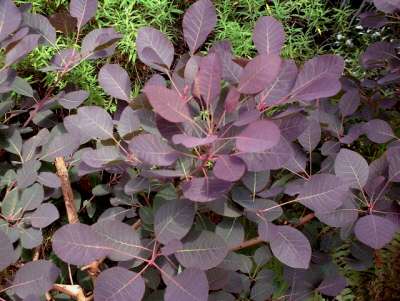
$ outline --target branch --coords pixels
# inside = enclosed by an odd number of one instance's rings
[[[75,223],[79,223],[79,219],[77,213],[75,205],[73,193],[70,182],[67,168],[63,157],[57,157],[55,160],[55,164],[57,171],[57,173],[61,181],[61,186],[62,190],[66,209],[69,223],[71,224]]]
[[[71,285],[57,284],[53,284],[53,285],[52,289],[58,291],[67,295],[77,300],[78,301],[86,301],[88,300],[85,296],[82,289],[79,285]]]
[[[237,251],[246,248],[254,246],[264,242],[263,240],[262,240],[258,237],[245,241],[238,245],[231,248],[230,251]]]
[[[264,242],[260,237],[256,237],[254,238],[243,242],[238,245],[231,248],[230,251],[237,251],[260,244]],[[315,214],[314,213],[310,213],[300,219],[299,224],[296,225],[296,227],[298,227],[306,224],[312,220],[315,216]]]

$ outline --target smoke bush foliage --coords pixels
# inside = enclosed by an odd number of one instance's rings
[[[280,51],[286,39],[282,25],[272,17],[261,17],[255,25],[253,38],[258,54],[252,59],[234,58],[229,41],[218,42],[205,54],[199,50],[218,21],[215,10],[210,0],[199,0],[188,9],[183,18],[183,35],[190,52],[176,59],[173,44],[159,31],[150,27],[141,28],[136,39],[138,56],[142,62],[159,72],[149,79],[139,97],[132,99],[130,77],[118,64],[106,64],[99,70],[98,81],[108,96],[118,99],[118,111],[112,116],[101,107],[81,106],[89,94],[75,86],[60,90],[36,91],[12,68],[33,49],[44,43],[54,44],[57,32],[44,16],[29,13],[29,6],[16,7],[10,0],[0,0],[0,42],[5,54],[0,80],[0,110],[4,123],[0,126],[1,166],[0,187],[2,191],[0,245],[0,269],[4,270],[18,262],[25,249],[37,249],[41,259],[25,263],[6,284],[4,290],[12,300],[38,300],[49,291],[55,296],[59,295],[55,282],[69,283],[73,278],[95,301],[174,300],[234,300],[239,297],[264,301],[274,295],[293,300],[304,300],[316,292],[329,296],[337,295],[348,285],[329,255],[343,240],[352,242],[349,264],[357,270],[368,268],[373,261],[373,250],[385,246],[399,228],[400,141],[385,118],[396,105],[396,100],[383,97],[378,91],[383,87],[390,89],[399,81],[398,57],[394,43],[382,42],[371,45],[360,59],[365,70],[378,69],[381,77],[358,82],[342,77],[345,62],[340,57],[329,55],[315,57],[299,68],[294,61],[280,58]],[[80,49],[60,49],[43,72],[56,72],[60,78],[84,60],[94,60],[112,55],[120,35],[111,28],[93,30],[82,38]],[[89,179],[101,184],[94,187],[89,201],[84,202],[80,216],[82,223],[68,224],[58,221],[63,207],[54,205],[61,196],[61,183],[52,164],[57,157],[64,157],[68,164],[73,186],[80,187]],[[84,26],[96,14],[97,0],[72,0],[65,26],[75,26],[77,42]],[[353,143],[361,139],[385,147],[384,155],[370,163],[352,148]],[[101,265],[93,288],[79,269],[94,262]],[[282,262],[285,286],[279,285],[277,270],[271,271],[269,261]],[[51,245],[41,248],[43,242],[42,229],[51,238]],[[376,22],[377,16],[363,15],[363,22]],[[14,99],[16,94],[24,96],[17,106]],[[77,192],[77,207],[81,208]]]

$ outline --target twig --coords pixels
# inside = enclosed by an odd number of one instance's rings
[[[57,157],[55,160],[55,164],[57,171],[57,173],[61,181],[61,186],[68,218],[69,224],[79,223],[79,219],[77,213],[75,205],[73,193],[70,182],[67,168],[63,157]]]
[[[246,248],[255,246],[264,242],[260,237],[256,237],[249,240],[243,242],[231,248],[230,251],[238,251]],[[314,213],[310,213],[300,219],[299,224],[295,226],[298,227],[304,225],[311,221],[315,216],[315,214]]]
[[[132,226],[132,227],[134,230],[138,230],[141,226],[141,221],[139,218],[139,220],[135,222]]]
[[[87,299],[84,294],[82,288],[78,285],[71,285],[57,284],[53,284],[53,285],[52,289],[58,291],[67,295],[77,300],[78,301],[87,301]]]
[[[264,242],[263,240],[262,240],[258,237],[245,241],[238,245],[231,248],[230,251],[237,251],[246,248],[254,246]]]
[[[312,220],[315,216],[315,214],[314,213],[310,213],[305,216],[301,218],[300,219],[299,223],[295,226],[298,227],[299,227],[306,224]]]

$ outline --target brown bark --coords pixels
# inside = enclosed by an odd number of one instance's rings
[[[73,193],[70,182],[67,168],[63,157],[57,157],[55,160],[55,164],[58,175],[61,181],[61,186],[63,194],[65,206],[66,208],[68,220],[70,224],[79,223],[79,219],[75,205]]]

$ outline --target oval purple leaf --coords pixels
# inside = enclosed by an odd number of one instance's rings
[[[208,301],[208,296],[209,286],[207,278],[205,272],[198,269],[192,268],[188,268],[181,273],[175,277],[169,279],[164,298],[165,298],[165,301]]]
[[[199,47],[204,43],[208,36],[214,28],[217,22],[217,15],[214,7],[211,1],[207,0],[199,0],[192,4],[186,12],[185,12],[182,25],[183,29],[184,39],[189,47],[191,54],[194,54]]]
[[[94,17],[96,12],[98,3],[97,0],[71,0],[70,4],[69,9],[71,16],[76,18],[77,20],[77,26],[78,30],[80,30],[82,26],[86,24],[92,17]]]
[[[386,121],[378,119],[373,119],[368,122],[364,125],[364,129],[367,136],[370,140],[376,143],[386,143],[393,139],[394,138],[396,138],[391,127]]]
[[[2,24],[2,26],[0,26],[0,42],[1,42],[11,34],[19,28],[22,18],[21,13],[15,5],[12,0],[4,0],[0,1],[0,24]]]
[[[298,230],[289,226],[276,226],[276,232],[270,240],[270,246],[273,254],[283,263],[293,268],[303,269],[307,269],[309,266],[311,258],[311,247],[307,237]]]
[[[264,151],[272,148],[277,145],[280,139],[280,131],[278,126],[274,122],[267,120],[260,120],[252,123],[245,128],[236,138],[236,147],[239,151],[244,152],[255,153]]]
[[[46,203],[41,205],[29,218],[33,227],[40,228],[44,228],[48,226],[59,218],[59,213],[57,209],[54,205],[50,203]]]
[[[175,162],[179,156],[177,152],[165,142],[158,137],[154,135],[150,134],[143,134],[133,138],[129,144],[129,149],[141,162],[153,165],[165,166],[169,166]]]
[[[121,267],[113,267],[104,271],[97,277],[94,288],[94,299],[97,301],[138,301],[142,300],[145,290],[145,283],[141,275]]]
[[[165,119],[169,121],[174,123],[178,123],[187,121],[191,121],[191,118],[189,108],[186,102],[179,95],[175,90],[172,90],[162,86],[148,86],[143,90],[147,97],[155,112]]]
[[[51,262],[43,260],[38,260],[36,261],[28,262],[21,268],[16,272],[15,278],[12,285],[13,286],[12,290],[18,297],[23,298],[27,297],[31,295],[41,296],[48,292],[52,287],[52,286],[57,279],[60,273],[60,269]]]
[[[14,251],[13,246],[7,235],[3,232],[3,229],[0,229],[0,271],[2,271],[6,268],[14,261],[13,254]]]
[[[174,55],[174,49],[173,45],[166,37],[162,32],[151,27],[142,27],[138,32],[136,42],[136,44],[138,55],[141,61],[147,65],[155,69],[163,72],[167,69],[169,69],[173,61]]]
[[[66,109],[72,109],[76,108],[80,105],[89,97],[89,93],[88,92],[83,90],[78,90],[80,91],[75,91],[67,93],[62,95],[57,99],[58,103]]]
[[[261,54],[275,54],[279,55],[285,41],[285,32],[283,27],[281,23],[274,18],[270,16],[265,16],[260,18],[259,18],[255,25],[253,33],[253,40],[257,50]]]
[[[227,155],[222,155],[217,158],[213,171],[214,175],[218,178],[222,180],[230,182],[234,182],[240,179],[244,174],[246,170],[246,167],[243,161],[238,157]]]
[[[334,168],[335,170],[335,174],[345,182],[349,187],[354,188],[361,190],[368,181],[369,169],[368,162],[359,154],[353,151],[346,149],[341,149],[337,156],[336,156]]]
[[[393,236],[396,231],[396,227],[392,222],[385,218],[379,216],[373,215],[368,215],[360,218],[357,222],[354,228],[354,232],[357,238],[363,243],[375,249],[379,249],[383,247],[392,240]]]
[[[203,270],[207,270],[220,264],[226,256],[228,252],[228,248],[226,243],[221,237],[210,231],[203,231],[199,232],[192,232],[184,238],[182,248],[181,248],[175,252],[175,256],[179,262],[179,263],[188,268],[197,268]]]
[[[224,181],[214,177],[201,178],[193,177],[192,179],[182,184],[182,188],[184,197],[192,201],[197,202],[209,202],[217,199],[223,196],[231,187],[231,182]]]
[[[265,54],[261,54],[256,57],[247,64],[244,69],[241,75],[238,87],[239,93],[250,94],[255,94],[260,92],[264,89],[276,79],[281,69],[282,61],[280,57],[276,55],[272,54],[269,55]]]
[[[328,213],[341,206],[343,202],[348,196],[348,186],[339,178],[334,175],[328,174],[316,174],[311,177],[309,181],[304,184],[297,199],[300,203],[309,208],[320,213]]]
[[[88,264],[95,260],[105,257],[109,252],[108,248],[104,246],[104,243],[100,235],[97,234],[89,225],[79,224],[69,224],[62,227],[54,233],[52,244],[53,250],[57,256],[65,262],[76,265],[83,265]]]
[[[170,241],[176,239],[180,239],[184,237],[189,231],[192,226],[195,214],[195,209],[193,203],[187,200],[172,200],[164,204],[156,211],[154,219],[154,229],[157,240],[162,243],[166,244]]]
[[[100,69],[98,77],[99,82],[101,86],[106,92],[109,95],[116,98],[124,100],[130,102],[131,84],[128,73],[118,64],[106,64]]]

